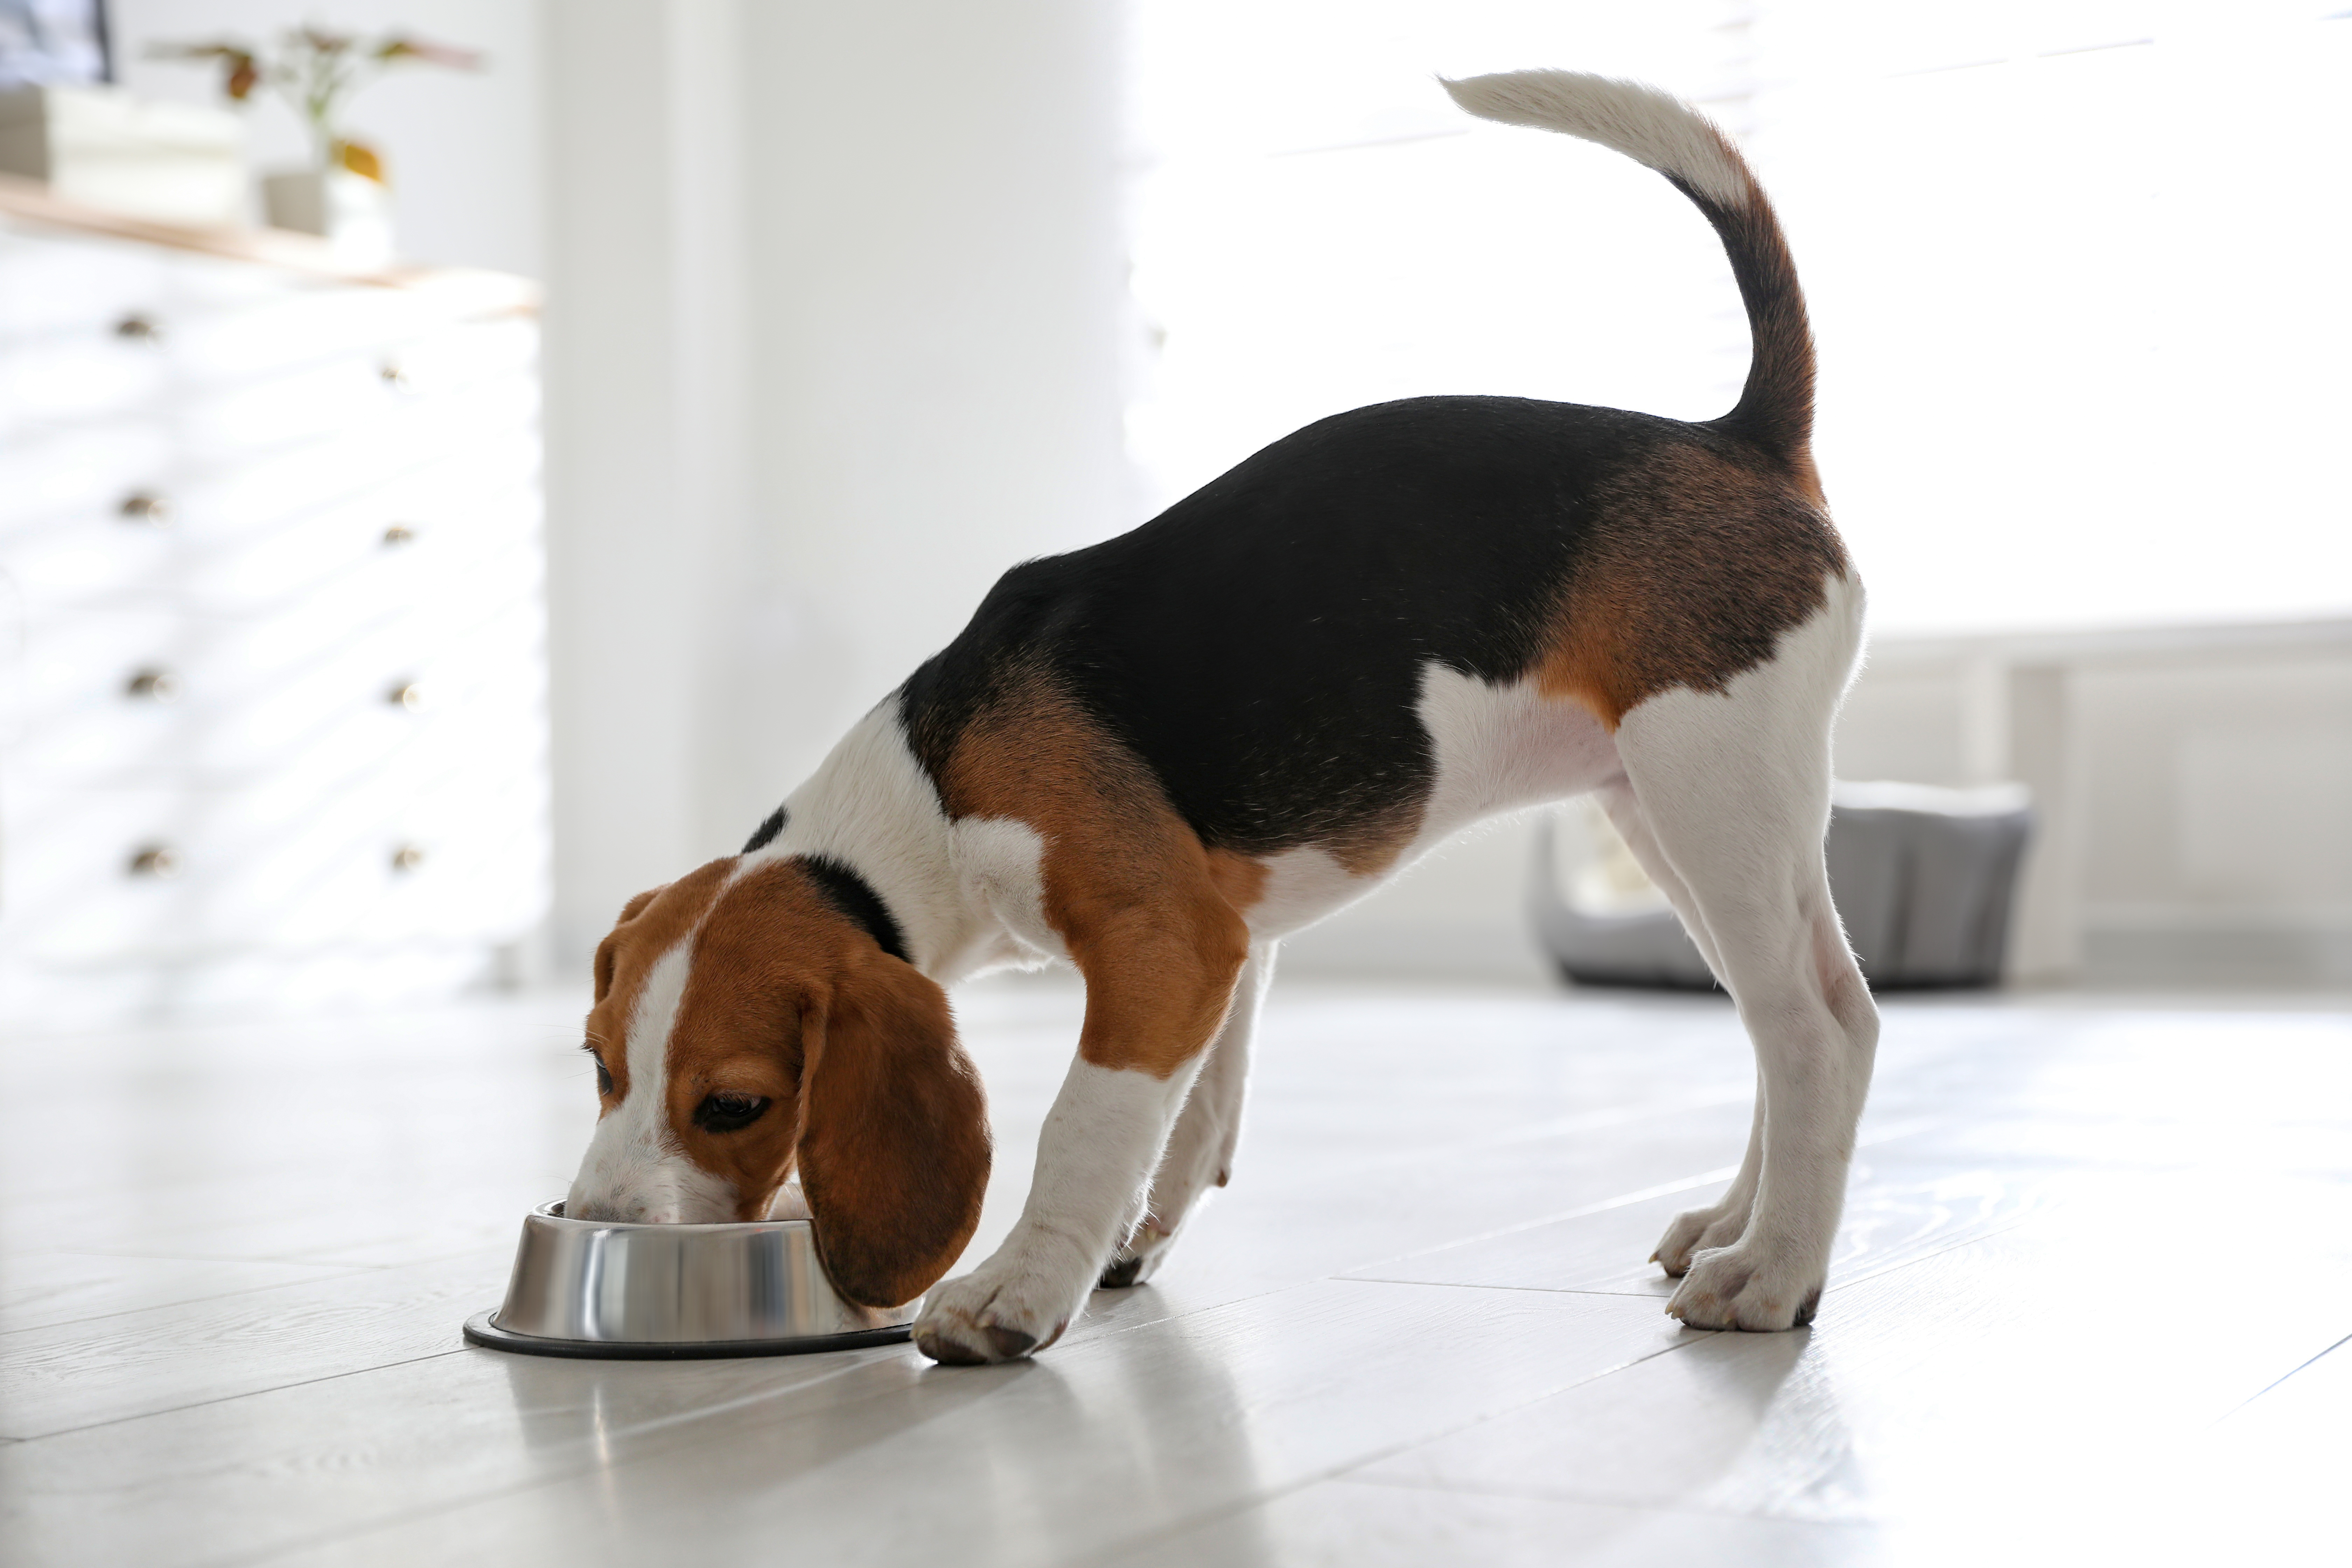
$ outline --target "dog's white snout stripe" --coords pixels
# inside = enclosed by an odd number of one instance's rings
[[[566,1215],[576,1218],[639,1223],[706,1223],[733,1219],[735,1194],[730,1184],[692,1163],[678,1146],[668,1121],[667,1050],[691,967],[690,936],[662,955],[648,973],[625,1027],[626,1090],[620,1104],[599,1121],[566,1202]]]

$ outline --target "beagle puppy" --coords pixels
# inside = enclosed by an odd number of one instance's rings
[[[1776,216],[1743,158],[1710,121],[1652,88],[1591,76],[1533,70],[1446,84],[1469,113],[1593,140],[1661,172],[1706,215],[1726,247],[1752,326],[1752,366],[1736,407],[1706,423],[1509,397],[1423,397],[1339,414],[1277,442],[1128,535],[1008,572],[959,637],[861,721],[741,850],[630,901],[597,952],[586,1045],[596,1056],[602,1114],[568,1203],[583,1217],[702,1223],[765,1217],[796,1174],[830,1278],[851,1301],[889,1307],[930,1290],[972,1236],[991,1162],[982,1089],[957,1039],[942,985],[990,967],[1066,959],[1083,974],[1087,1002],[1074,1063],[1045,1124],[1025,1212],[992,1258],[929,1295],[914,1342],[938,1362],[1002,1362],[1053,1343],[1095,1289],[1149,1279],[1202,1194],[1231,1174],[1255,1019],[1281,938],[1365,896],[1429,847],[1483,817],[1594,792],[1735,1000],[1758,1055],[1759,1092],[1745,1161],[1720,1200],[1674,1220],[1654,1257],[1681,1284],[1666,1310],[1693,1327],[1780,1331],[1810,1321],[1821,1291],[1874,1054],[1877,1016],[1833,910],[1823,862],[1832,717],[1858,658],[1864,596],[1825,508],[1810,450],[1813,350],[1804,304]]]

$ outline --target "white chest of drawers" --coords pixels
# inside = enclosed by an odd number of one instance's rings
[[[101,231],[0,206],[0,1018],[53,1024],[151,1013],[429,997],[508,970],[545,914],[548,841],[536,325],[527,284],[479,274],[421,274],[387,284]]]

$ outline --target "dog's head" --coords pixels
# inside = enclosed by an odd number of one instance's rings
[[[884,948],[807,860],[726,858],[630,900],[594,955],[594,1005],[586,1023],[586,1047],[596,1058],[601,1115],[565,1213],[584,1219],[693,1223],[764,1219],[787,1178],[797,1173],[826,1268],[841,1295],[869,1307],[898,1306],[922,1293],[955,1261],[976,1225],[991,1158],[982,1093],[940,986]]]

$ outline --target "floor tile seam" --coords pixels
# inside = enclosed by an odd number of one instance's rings
[[[467,1509],[553,1489],[602,1471],[618,1470],[660,1458],[660,1455],[614,1458],[588,1456],[566,1468],[541,1469],[527,1479],[424,1506],[405,1509],[361,1522],[266,1547],[253,1553],[211,1560],[196,1568],[251,1568],[299,1552],[333,1544],[353,1542],[416,1522],[457,1513]],[[726,1414],[769,1398],[790,1394],[889,1359],[880,1354],[825,1376],[622,1429],[605,1435],[603,1441],[683,1428],[706,1415]],[[823,1418],[833,1411],[805,1412],[791,1419],[802,1421]],[[872,1397],[887,1397],[888,1390]]]
[[[1695,1176],[1679,1178],[1582,1206],[1507,1226],[1463,1238],[1383,1258],[1355,1268],[1375,1268],[1446,1252],[1606,1212],[1719,1182],[1729,1182],[1737,1173],[1738,1166],[1720,1166]],[[1924,1118],[1899,1124],[1857,1142],[1856,1148],[1872,1147],[1903,1139],[1943,1124],[1933,1118]],[[1329,1277],[1361,1279],[1375,1278],[1349,1270]]]
[[[18,1335],[105,1322],[110,1320],[145,1312],[163,1311],[234,1299],[284,1288],[324,1284],[373,1272],[365,1267],[348,1266],[331,1268],[317,1265],[320,1272],[312,1279],[243,1287],[229,1290],[128,1308],[56,1321],[0,1330],[0,1343]]]
[[[1579,1295],[1626,1300],[1649,1299],[1664,1301],[1667,1297],[1655,1291],[1628,1289],[1612,1290],[1583,1287],[1555,1287],[1506,1284],[1466,1280],[1435,1280],[1357,1275],[1337,1277],[1339,1283],[1369,1283],[1391,1286],[1410,1286],[1443,1289],[1505,1291],[1542,1295]]]
[[[2207,1424],[2205,1430],[2212,1430],[2299,1374],[2352,1342],[2352,1334],[2347,1334],[2305,1360]]]
[[[1434,1493],[1571,1503],[1687,1516],[1759,1521],[1830,1529],[1876,1531],[1897,1521],[1888,1518],[1827,1519],[1765,1509],[1746,1509],[1679,1502],[1637,1501],[1597,1492],[1574,1492],[1476,1482],[1427,1481],[1403,1478],[1344,1474],[1331,1478],[1331,1484]]]
[[[294,1266],[341,1268],[362,1272],[383,1272],[449,1261],[453,1259],[479,1254],[504,1258],[511,1255],[514,1243],[501,1240],[444,1252],[436,1252],[388,1263],[331,1263],[312,1260],[315,1255],[288,1254],[273,1255],[262,1261],[279,1262]]]
[[[1374,1268],[1403,1262],[1524,1233],[1548,1226],[1586,1217],[1731,1179],[1738,1173],[1737,1165],[1717,1167],[1697,1174],[1669,1181],[1564,1211],[1556,1212],[1433,1246],[1391,1255],[1354,1268]],[[1346,1278],[1343,1272],[1331,1278]]]
[[[1683,1329],[1675,1339],[1650,1351],[1522,1398],[1487,1409],[1451,1426],[1389,1447],[1380,1453],[1330,1469],[1322,1479],[1337,1479],[1390,1458],[1493,1422],[1656,1359],[1685,1350],[1722,1335],[1728,1331]]]
[[[441,1261],[476,1252],[504,1251],[507,1243],[486,1243],[445,1253],[438,1252],[391,1263],[379,1264],[319,1261],[315,1254],[278,1252],[233,1252],[163,1251],[140,1247],[47,1247],[21,1252],[0,1252],[0,1263],[13,1258],[61,1255],[197,1263],[268,1265],[336,1268],[357,1272],[387,1270]]]
[[[1192,1531],[1234,1519],[1313,1487],[1340,1479],[1363,1468],[1513,1413],[1716,1335],[1716,1331],[1699,1331],[1687,1340],[1678,1341],[1509,1404],[1483,1412],[1465,1421],[1381,1447],[1337,1465],[1324,1467],[1251,1495],[1087,1552],[1062,1560],[1065,1568],[1096,1568],[1125,1558],[1141,1549],[1173,1541]]]
[[[1847,1289],[2029,1226],[2037,1215],[2027,1214],[1999,1226],[1951,1238],[1913,1257],[1882,1262],[1867,1271],[1825,1284],[1824,1295]],[[1333,1277],[1339,1281],[1523,1291],[1549,1294],[1570,1294],[1634,1298],[1655,1296],[1656,1292],[1631,1289],[1612,1290],[1600,1288],[1516,1285],[1483,1281],[1412,1279],[1353,1273]]]
[[[1580,1132],[1613,1131],[1658,1118],[1752,1100],[1753,1084],[1737,1090],[1609,1111],[1595,1111],[1518,1124],[1511,1128],[1445,1141],[1337,1167],[1346,1173],[1409,1167],[1430,1160],[1570,1136]]]
[[[250,1287],[217,1295],[121,1310],[58,1324],[43,1325],[0,1331],[0,1339],[28,1333],[41,1332],[145,1312],[162,1312],[204,1302],[338,1284],[363,1278],[390,1276],[404,1270],[425,1268],[478,1253],[488,1258],[505,1256],[505,1248],[475,1248],[471,1252],[404,1264],[379,1266],[350,1265],[300,1265],[325,1270],[319,1277]]]
[[[1244,1511],[1266,1500],[1327,1479],[1558,1394],[1715,1336],[1714,1331],[1698,1331],[1685,1338],[1477,1415],[1470,1420],[1398,1443],[1222,1509],[1212,1510],[1106,1551],[1106,1554],[1070,1561],[1103,1562],[1147,1542],[1181,1534],[1183,1531]],[[339,1542],[352,1542],[414,1521],[456,1512],[463,1509],[563,1485],[601,1468],[625,1468],[641,1461],[626,1458],[590,1461],[555,1474],[542,1473],[524,1481],[372,1521],[355,1528],[331,1531],[269,1547],[256,1554],[215,1560],[216,1568],[250,1568],[299,1552]],[[801,1384],[663,1420],[659,1423],[628,1428],[613,1436],[625,1436],[688,1426],[702,1416],[799,1391],[814,1384]],[[845,1375],[874,1363],[864,1363],[832,1374]],[[1155,1324],[1172,1321],[1165,1318],[1154,1320]]]
[[[329,1383],[465,1353],[468,1347],[462,1344],[421,1355],[404,1357],[308,1378],[157,1408],[23,1436],[0,1434],[16,1441],[36,1443],[150,1419]]]
[[[228,1253],[85,1246],[45,1247],[35,1250],[0,1251],[0,1263],[24,1258],[64,1256],[202,1264],[243,1265],[285,1265],[329,1268],[279,1253]],[[377,1267],[362,1265],[334,1265],[356,1268]]]
[[[1885,1262],[1866,1272],[1839,1280],[1825,1289],[1831,1290],[1843,1289],[1887,1276],[1900,1270],[2029,1226],[2043,1215],[2039,1212],[2017,1216],[2005,1223],[1949,1239],[1913,1257]]]
[[[654,1436],[663,1432],[683,1429],[709,1417],[727,1415],[779,1398],[795,1395],[882,1364],[907,1353],[905,1347],[893,1346],[847,1353],[864,1357],[813,1377],[609,1429],[599,1435],[599,1443],[608,1446],[625,1439]],[[805,1421],[829,1415],[831,1411],[811,1411],[787,1416],[787,1421]],[[571,1473],[577,1475],[612,1461],[596,1461]],[[885,1397],[889,1391],[885,1390],[870,1397]]]
[[[1311,1286],[1333,1282],[1341,1277],[1331,1275],[1320,1275],[1310,1279],[1271,1287],[1223,1300],[1210,1305],[1174,1310],[1141,1322],[1103,1328],[1081,1340],[1068,1342],[1071,1349],[1077,1349],[1129,1333],[1202,1316],[1252,1301],[1256,1301]]]

